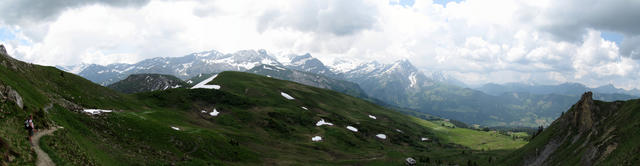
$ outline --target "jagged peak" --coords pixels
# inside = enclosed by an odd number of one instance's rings
[[[8,54],[4,46],[5,45],[0,44],[0,54],[5,55],[7,55]]]
[[[593,117],[592,116],[595,109],[593,98],[593,94],[590,90],[589,92],[584,93],[579,101],[574,106],[571,118],[571,124],[575,127],[579,129],[581,131],[585,131],[591,129],[594,123]]]

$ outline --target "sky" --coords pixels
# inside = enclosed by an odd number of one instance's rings
[[[520,82],[543,84],[557,84],[567,82],[579,82],[591,87],[610,84],[627,89],[640,87],[640,9],[640,1],[618,0],[599,1],[595,0],[406,0],[273,0],[267,1],[253,0],[184,0],[180,1],[158,0],[72,0],[64,1],[2,0],[0,8],[4,15],[0,19],[0,41],[11,55],[18,59],[44,65],[70,65],[84,63],[108,64],[113,63],[132,63],[152,57],[174,57],[207,50],[216,50],[227,53],[248,49],[265,49],[274,54],[299,54],[310,53],[329,65],[340,60],[392,62],[398,60],[407,59],[424,72],[442,72],[468,84]]]

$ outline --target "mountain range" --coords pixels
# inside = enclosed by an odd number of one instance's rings
[[[314,75],[306,72],[269,65],[255,65],[250,73],[228,71],[212,74],[192,88],[185,87],[159,88],[131,94],[124,94],[91,82],[79,76],[50,67],[25,63],[9,57],[4,49],[0,49],[0,130],[0,165],[30,165],[42,159],[44,152],[52,162],[61,165],[244,165],[420,165],[479,165],[634,165],[639,159],[637,153],[640,148],[637,142],[638,136],[640,100],[616,101],[597,101],[593,92],[583,93],[578,101],[562,111],[557,119],[531,136],[529,144],[512,132],[504,133],[487,130],[475,130],[457,127],[446,119],[435,118],[429,121],[404,114],[343,93],[278,79],[270,75],[257,75],[253,73],[276,74],[302,72],[306,77]],[[462,107],[490,105],[493,99],[503,103],[521,103],[515,107],[534,103],[542,108],[523,111],[531,115],[538,115],[537,109],[560,106],[542,101],[569,102],[571,96],[559,93],[537,94],[525,92],[506,92],[496,96],[423,77],[409,67],[407,61],[380,66],[378,70],[358,70],[380,73],[370,77],[393,78],[383,81],[374,79],[365,81],[382,84],[405,85],[448,99],[442,103],[471,104]],[[32,147],[24,136],[22,120],[28,115],[33,115],[37,129],[56,133],[44,137]],[[165,82],[169,80],[183,81],[167,75],[141,74],[130,76],[117,84],[135,85],[142,82]],[[333,77],[351,78],[346,72]],[[613,94],[601,94],[601,98],[612,98]],[[446,104],[435,107],[454,108]],[[410,73],[406,75],[391,74],[396,72]],[[44,151],[35,154],[31,148]],[[496,108],[510,106],[497,104]],[[294,78],[289,74],[280,77]],[[401,80],[404,75],[409,82]]]
[[[486,157],[502,156],[526,143],[524,140],[494,133],[455,127],[445,121],[428,121],[403,114],[355,97],[329,90],[244,72],[225,71],[200,84],[217,86],[209,90],[207,85],[195,89],[182,87],[131,94],[124,94],[91,82],[79,76],[50,67],[25,63],[11,58],[4,52],[0,52],[0,161],[0,165],[33,165],[44,158],[51,159],[47,163],[61,165],[361,165],[400,165],[405,163],[436,164],[451,164],[474,163],[482,165],[490,164]],[[42,137],[39,142],[29,142],[23,123],[27,115],[33,115],[37,133],[54,133]],[[135,75],[129,80],[140,80],[147,80],[145,75]]]
[[[459,81],[438,71],[427,74],[417,68],[407,60],[401,60],[390,63],[369,62],[359,63],[339,59],[335,63],[328,65],[308,54],[273,55],[264,50],[247,50],[224,54],[213,50],[205,52],[194,53],[181,57],[169,57],[148,59],[135,64],[85,65],[58,67],[77,74],[101,85],[107,85],[126,78],[129,74],[142,73],[154,73],[174,75],[184,80],[198,82],[207,78],[211,75],[224,71],[245,71],[337,91],[357,97],[375,99],[386,105],[414,110],[451,119],[455,119],[470,124],[478,124],[486,126],[531,126],[548,125],[557,117],[580,98],[580,93],[594,89],[596,99],[610,101],[636,98],[632,92],[618,93],[620,89],[610,89],[602,88],[590,89],[581,84],[573,83],[554,85],[536,86],[487,84],[477,90],[467,88]]]
[[[594,88],[590,88],[582,84],[578,83],[564,83],[556,85],[539,85],[533,84],[515,83],[497,84],[493,83],[489,83],[482,86],[476,89],[491,95],[500,95],[504,93],[515,92],[523,92],[528,93],[545,95],[546,94],[558,94],[565,95],[578,96],[585,92],[590,91],[597,93],[608,94],[619,94],[635,96],[640,96],[640,90],[636,89],[628,90],[617,88],[613,85],[609,84]]]

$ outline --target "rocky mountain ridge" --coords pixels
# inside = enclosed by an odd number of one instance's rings
[[[556,120],[546,129],[535,137],[529,144],[515,152],[504,161],[508,163],[519,165],[630,165],[637,162],[640,158],[637,154],[640,149],[640,145],[635,142],[640,136],[637,128],[640,124],[637,120],[640,118],[637,112],[640,108],[639,100],[607,102],[593,100],[593,92],[588,92],[583,94],[580,100],[575,104],[565,113]]]

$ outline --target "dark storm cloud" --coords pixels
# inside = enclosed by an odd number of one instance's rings
[[[638,36],[634,36],[625,38],[620,47],[620,54],[624,56],[628,56],[634,59],[639,60],[640,60],[640,35]]]
[[[329,33],[340,36],[350,35],[363,30],[372,28],[376,21],[377,9],[372,5],[360,0],[332,0],[328,1],[303,1],[296,5],[294,9],[285,11],[275,10],[271,10],[264,13],[258,20],[258,31],[262,32],[270,28],[292,28],[300,31],[309,32]]]
[[[82,6],[96,4],[100,4],[118,7],[127,7],[132,6],[134,7],[141,6],[148,3],[148,0],[7,0],[0,3],[0,11],[2,11],[3,15],[0,20],[6,24],[17,24],[33,22],[45,21],[54,19],[65,10]]]
[[[542,21],[537,22],[541,28],[559,38],[560,40],[574,42],[580,41],[588,28],[603,31],[608,31],[617,32],[629,36],[633,36],[640,35],[640,5],[640,1],[634,0],[609,0],[605,1],[597,0],[565,0],[561,1],[552,1],[551,8],[541,11]]]

